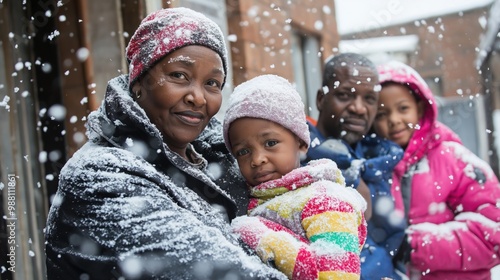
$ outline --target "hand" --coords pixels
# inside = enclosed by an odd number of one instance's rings
[[[393,259],[393,263],[395,267],[399,266],[396,264],[401,263],[405,265],[410,261],[411,255],[411,251],[412,249],[408,241],[408,237],[409,236],[405,235],[402,242],[400,246],[397,250],[396,254]]]
[[[231,226],[234,232],[239,235],[240,239],[253,250],[255,251],[262,238],[262,236],[270,231],[270,229],[264,225],[258,217],[241,216],[234,219],[232,222]]]
[[[274,232],[283,232],[289,235],[295,239],[301,242],[308,243],[309,241],[303,237],[295,233],[289,229],[282,225],[266,219],[261,217],[249,216],[241,216],[234,219],[231,226],[234,232],[239,235],[240,239],[246,244],[253,250],[256,250],[259,245],[264,237]]]
[[[295,266],[298,257],[301,251],[308,247],[308,242],[288,229],[278,224],[260,217],[254,217],[244,216],[234,219],[232,225],[233,231],[239,235],[241,241],[256,252],[263,262],[281,271],[291,279],[296,271]],[[311,263],[313,259],[312,255],[307,258],[301,255],[301,261]]]

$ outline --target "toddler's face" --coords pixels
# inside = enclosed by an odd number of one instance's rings
[[[389,84],[384,86],[383,86],[379,96],[378,107],[378,111],[374,123],[375,132],[379,135],[393,141],[402,147],[406,148],[413,134],[414,130],[418,128],[419,121],[422,115],[423,109],[422,102],[417,101],[416,97],[412,93],[406,86],[398,84]]]
[[[231,123],[228,133],[229,138],[232,148],[232,152],[238,162],[239,167],[242,174],[251,187],[270,180],[278,179],[292,170],[300,166],[300,158],[301,152],[305,153],[307,149],[306,145],[301,142],[297,136],[287,129],[278,124],[268,120],[253,118],[240,118]]]

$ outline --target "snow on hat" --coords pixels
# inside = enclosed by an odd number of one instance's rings
[[[230,97],[229,106],[224,116],[223,131],[224,140],[229,151],[231,151],[231,147],[228,135],[228,131],[231,123],[237,119],[245,117],[258,118],[268,120],[276,123],[288,129],[301,139],[309,146],[310,140],[309,130],[306,122],[306,118],[304,110],[304,105],[298,92],[286,79],[276,75],[261,75],[245,82],[236,87]]]
[[[218,53],[222,60],[224,71],[227,77],[227,51],[223,35],[220,28],[216,23],[200,13],[184,7],[160,9],[144,18],[132,37],[126,49],[127,60],[129,61],[129,85],[132,86],[137,80],[141,76],[151,68],[162,58],[172,52],[183,47],[191,45],[199,45],[207,47]]]

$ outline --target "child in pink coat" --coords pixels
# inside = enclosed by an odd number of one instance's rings
[[[500,189],[498,180],[489,165],[464,147],[457,135],[437,120],[437,107],[431,91],[423,79],[415,70],[404,64],[397,62],[391,62],[379,67],[380,80],[382,87],[379,98],[379,105],[374,127],[376,133],[395,142],[405,149],[403,158],[394,168],[392,188],[396,208],[405,216],[410,225],[406,232],[407,236],[396,257],[401,263],[408,264],[411,279],[491,279],[490,269],[500,263]]]
[[[226,145],[237,160],[242,174],[251,190],[251,197],[248,216],[238,217],[232,223],[233,228],[243,242],[256,252],[263,261],[276,267],[291,279],[360,279],[360,251],[366,239],[366,223],[364,216],[366,201],[355,189],[346,187],[341,171],[333,161],[326,159],[312,161],[307,165],[300,168],[300,160],[307,150],[310,140],[303,104],[297,90],[285,79],[275,75],[261,75],[237,86],[231,96],[229,108],[225,115],[223,128]]]

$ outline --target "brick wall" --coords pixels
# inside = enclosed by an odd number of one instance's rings
[[[334,0],[281,0],[277,1],[265,0],[227,0],[227,10],[229,34],[236,35],[237,39],[229,45],[233,61],[234,86],[260,74],[277,74],[293,81],[291,42],[294,30],[306,35],[317,37],[323,49],[321,56],[322,61],[334,52],[334,48],[338,46],[339,37],[335,17]]]
[[[414,34],[419,37],[419,41],[417,51],[408,57],[409,64],[413,67],[425,78],[440,78],[442,86],[442,96],[451,97],[457,96],[457,90],[461,90],[464,95],[481,93],[481,79],[475,67],[474,62],[477,56],[476,50],[479,45],[480,37],[484,30],[479,21],[482,18],[487,18],[489,6],[482,8],[414,21],[389,27],[384,27],[364,32],[344,35],[341,38],[346,40],[355,39],[363,39],[375,37],[398,36]]]

